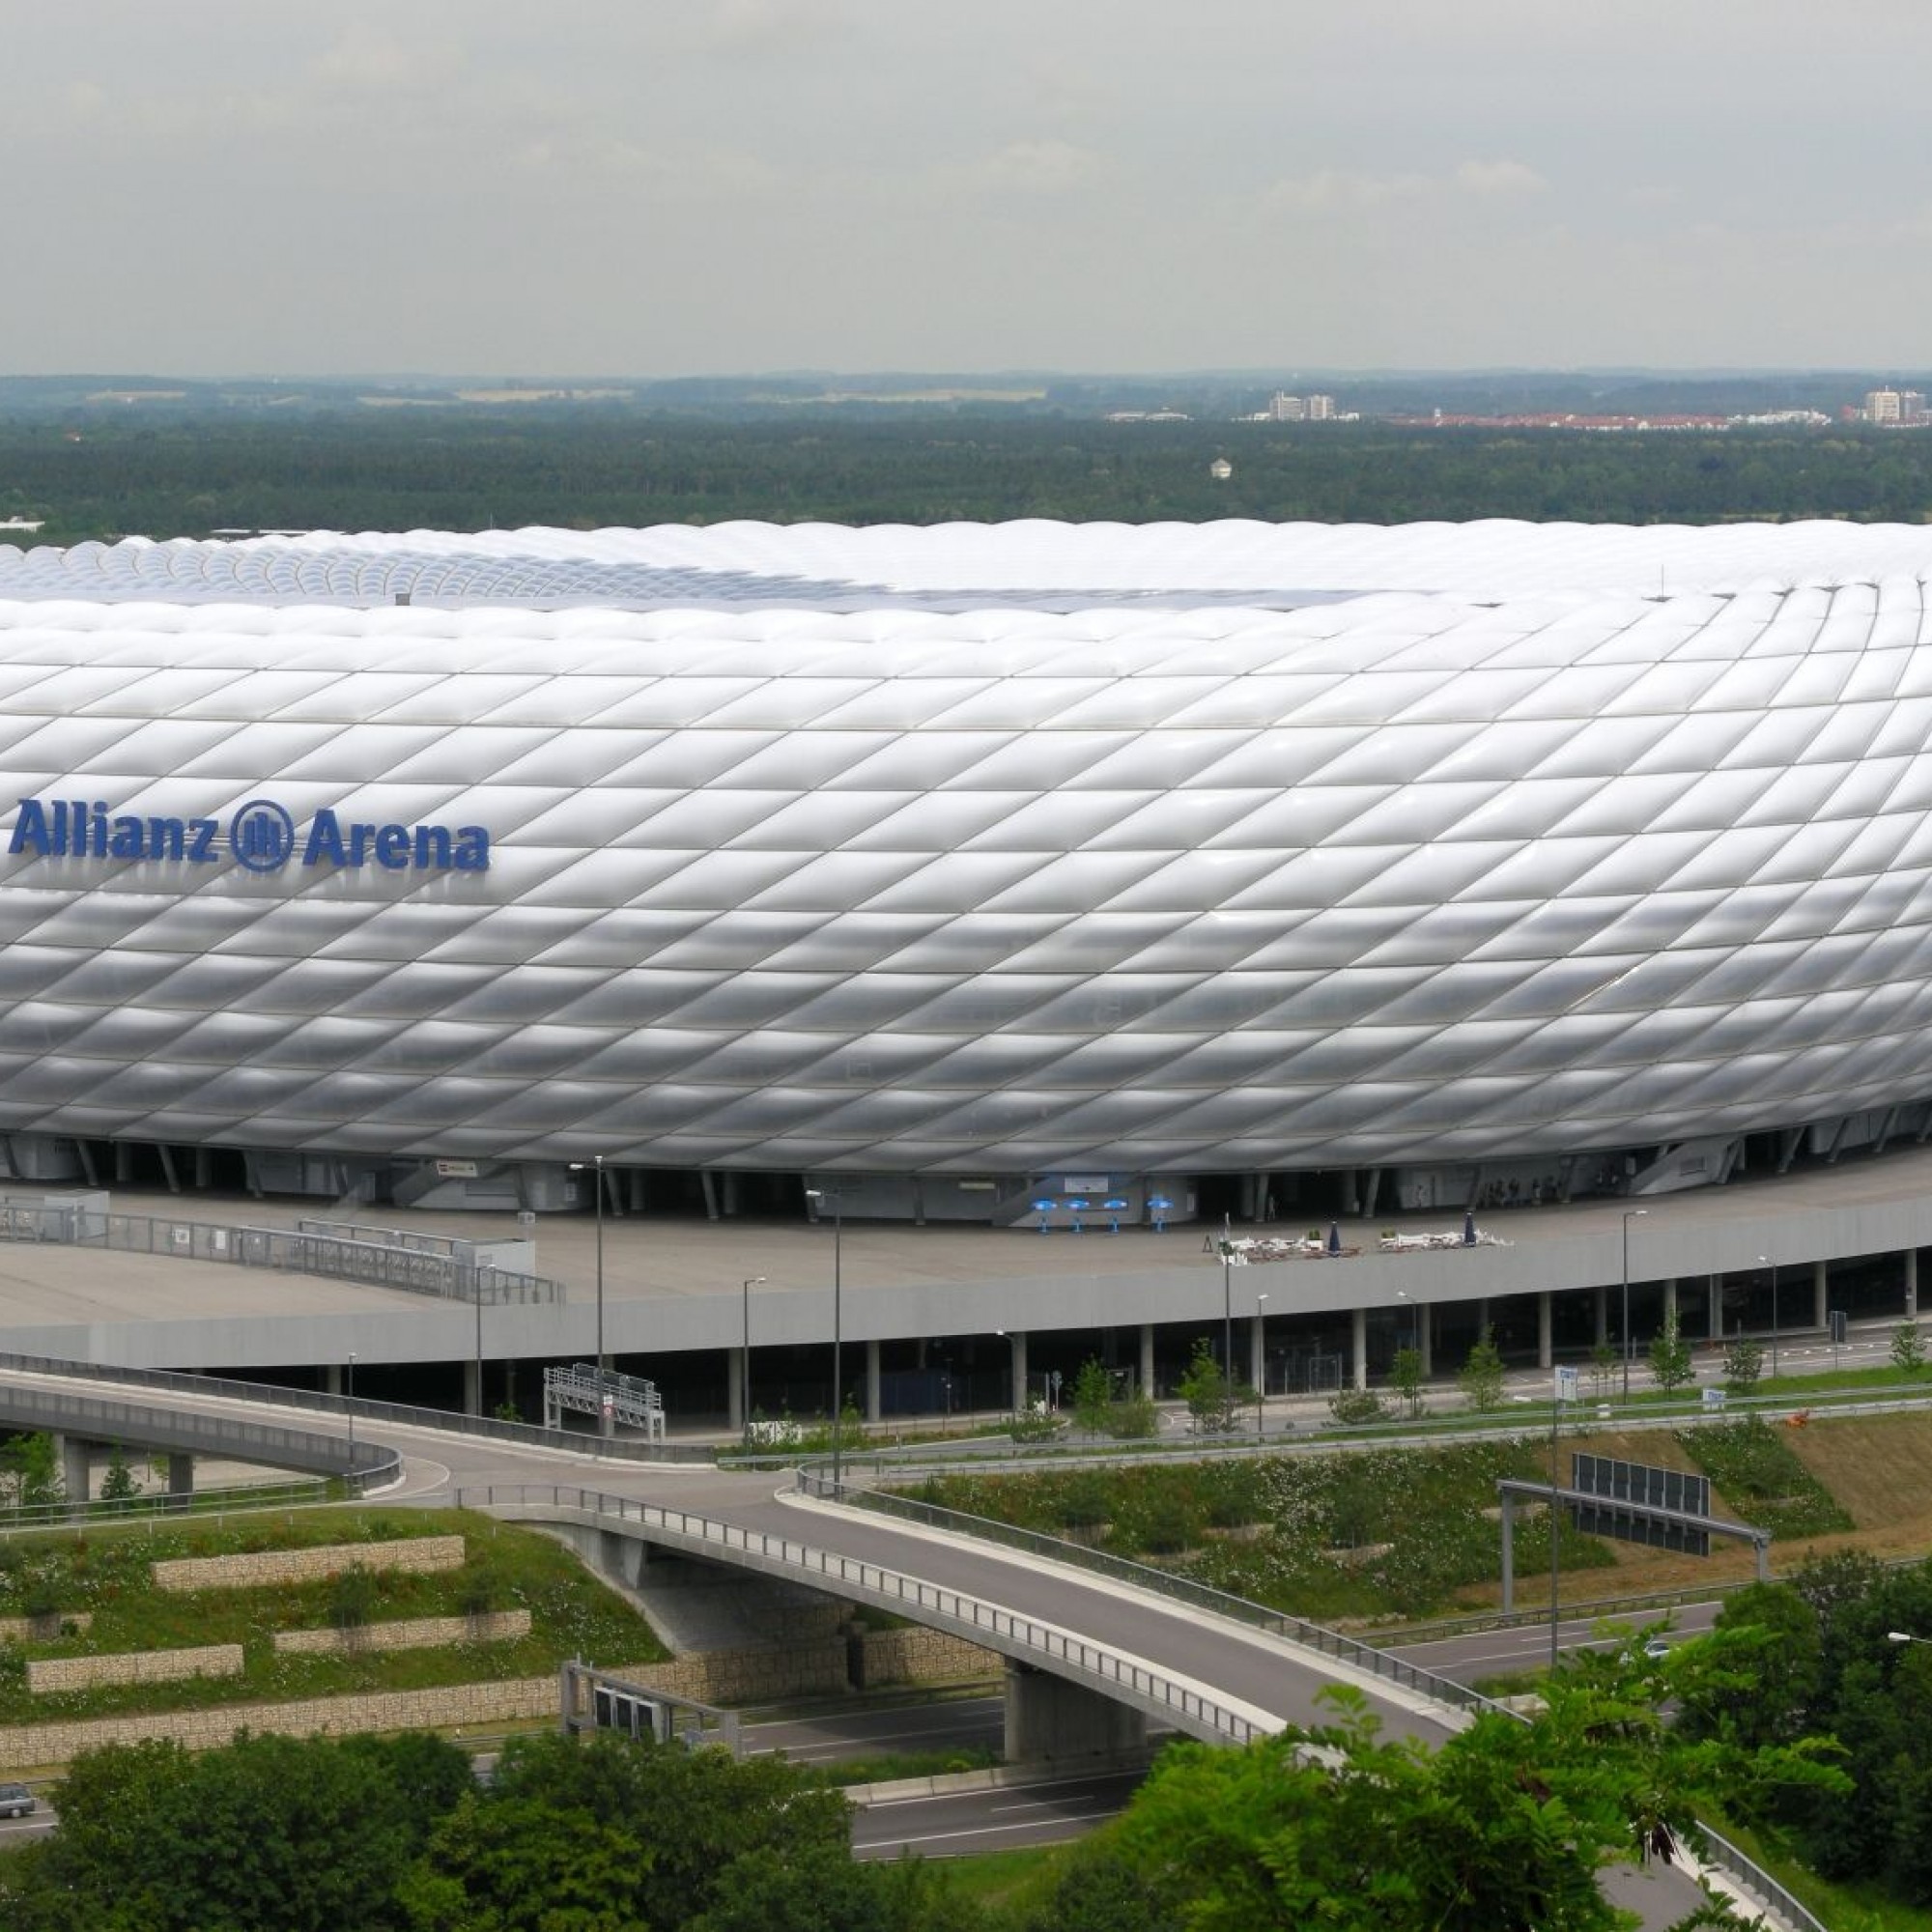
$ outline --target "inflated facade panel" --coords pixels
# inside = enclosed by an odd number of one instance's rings
[[[1108,529],[1026,526],[937,531],[733,530],[349,539],[0,554],[0,1130],[278,1149],[870,1172],[1174,1171],[1456,1160],[1631,1146],[1809,1121],[1932,1094],[1932,536],[1820,526],[1746,531]]]

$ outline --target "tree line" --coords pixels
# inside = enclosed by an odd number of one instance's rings
[[[0,532],[13,543],[206,536],[220,529],[470,530],[535,525],[581,528],[746,520],[925,524],[1031,518],[1136,523],[1240,518],[1382,525],[1443,519],[1706,524],[1740,519],[1829,518],[1918,524],[1932,511],[1932,432],[1743,430],[1718,435],[1406,429],[1378,424],[1138,423],[985,415],[724,422],[632,414],[524,415],[468,412],[327,413],[272,421],[218,416],[123,421],[0,420],[0,517],[43,521],[42,532]],[[1223,458],[1233,472],[1217,481],[1208,467]]]

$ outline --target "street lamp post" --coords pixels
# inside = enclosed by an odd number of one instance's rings
[[[834,1349],[832,1397],[833,1489],[836,1497],[840,1492],[842,1462],[842,1390],[841,1368],[842,1344],[841,1301],[842,1195],[839,1191],[807,1189],[807,1199],[831,1203],[835,1230],[833,1304]]]
[[[349,1481],[352,1493],[355,1492],[355,1442],[354,1398],[354,1378],[356,1356],[353,1349],[348,1354],[347,1395],[348,1408]]]
[[[753,1287],[765,1284],[767,1277],[756,1277],[744,1280],[742,1288],[743,1324],[741,1353],[741,1419],[746,1440],[750,1441],[752,1426],[752,1385],[750,1345],[750,1292]]]
[[[1232,1349],[1232,1310],[1231,1290],[1232,1232],[1229,1217],[1224,1214],[1224,1228],[1221,1245],[1224,1290],[1224,1341],[1222,1364],[1228,1390],[1231,1395],[1234,1387]]]
[[[1630,1224],[1633,1219],[1647,1216],[1647,1209],[1626,1210],[1622,1216],[1622,1288],[1621,1310],[1622,1343],[1622,1400],[1629,1403],[1632,1344],[1630,1318],[1630,1267],[1629,1257]]]
[[[1268,1297],[1265,1293],[1258,1293],[1256,1306],[1258,1359],[1255,1365],[1259,1372],[1256,1378],[1257,1435],[1259,1440],[1264,1433],[1264,1409],[1265,1387],[1265,1359],[1264,1306]]]

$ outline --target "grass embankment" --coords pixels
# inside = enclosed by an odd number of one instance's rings
[[[1367,1450],[1117,1468],[1064,1466],[1030,1473],[939,1476],[916,1487],[919,1498],[1087,1544],[1320,1622],[1368,1622],[1495,1607],[1501,1599],[1495,1479],[1548,1480],[1548,1438],[1539,1434],[1437,1448]],[[1808,1553],[1857,1547],[1886,1557],[1932,1549],[1932,1412],[1869,1417],[1812,1416],[1806,1424],[1731,1419],[1670,1431],[1573,1428],[1560,1438],[1559,1472],[1567,1483],[1573,1450],[1710,1475],[1715,1517],[1771,1529],[1780,1569]],[[1700,1591],[1751,1578],[1755,1560],[1747,1543],[1717,1541],[1708,1559],[1578,1535],[1561,1531],[1561,1595],[1572,1604],[1662,1592]],[[1529,1507],[1518,1512],[1519,1564],[1542,1565],[1548,1518]]]
[[[51,1606],[64,1618],[92,1613],[88,1632],[0,1647],[0,1724],[433,1687],[472,1681],[542,1675],[574,1654],[616,1664],[663,1660],[667,1653],[644,1620],[553,1539],[480,1516],[457,1511],[326,1510],[260,1516],[222,1523],[115,1522],[0,1541],[0,1614],[23,1615]],[[465,1538],[463,1568],[425,1576],[383,1571],[356,1592],[330,1581],[174,1594],[154,1587],[149,1567],[156,1560],[451,1534]],[[368,1620],[471,1615],[482,1610],[528,1609],[532,1628],[524,1638],[388,1653],[370,1649],[338,1656],[276,1654],[271,1641],[276,1631],[329,1627],[355,1595],[365,1595]],[[36,1695],[26,1690],[28,1659],[143,1652],[222,1643],[242,1644],[245,1666],[242,1675]]]

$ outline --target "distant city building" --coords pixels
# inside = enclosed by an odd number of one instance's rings
[[[1927,420],[1924,395],[1919,391],[1886,388],[1865,393],[1859,414],[1867,422],[1886,425],[1923,425]]]
[[[1331,420],[1336,413],[1334,397],[1323,394],[1312,394],[1305,397],[1275,392],[1264,414],[1266,419],[1277,421],[1303,421]]]
[[[1233,466],[1226,458],[1216,457],[1208,467],[1210,477],[1216,481],[1228,481],[1233,475]]]

